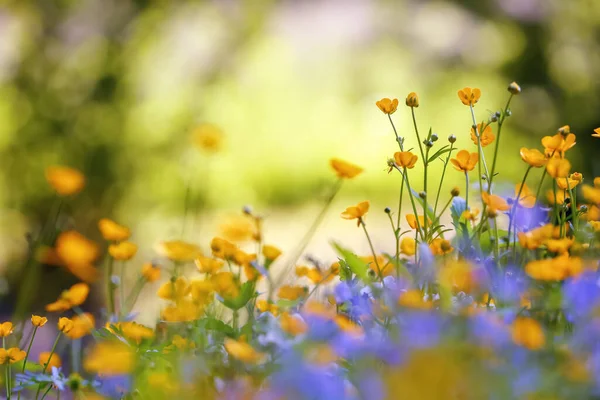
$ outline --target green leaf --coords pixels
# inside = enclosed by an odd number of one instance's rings
[[[364,280],[368,280],[368,273],[367,264],[363,261],[356,255],[349,250],[345,249],[335,242],[332,242],[332,245],[345,262],[352,272],[360,278]]]
[[[450,148],[449,145],[446,145],[441,148],[435,153],[431,156],[429,157],[428,162],[429,163],[430,163],[439,157],[446,153],[451,152],[457,150],[456,148]]]
[[[421,206],[423,208],[425,204],[424,199],[423,200],[415,190],[411,188],[411,193],[412,195],[417,201]],[[435,216],[433,210],[431,206],[427,205],[426,209],[426,213],[429,218],[431,221],[435,221]]]
[[[218,319],[211,317],[207,317],[202,320],[205,329],[218,331],[230,336],[234,335],[235,332],[233,328],[222,321]]]
[[[241,287],[240,294],[236,298],[230,299],[226,299],[220,300],[224,305],[232,310],[238,310],[244,307],[252,298],[256,296],[255,287],[255,281],[249,281],[244,283]]]

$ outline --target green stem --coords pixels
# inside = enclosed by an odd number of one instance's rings
[[[509,215],[509,224],[507,234],[509,241],[508,246],[510,246],[511,231],[517,209],[519,205],[520,198],[527,179],[529,173],[532,168],[533,167],[529,166],[526,171],[523,178],[516,198]],[[514,246],[516,249],[516,242]]]
[[[465,199],[466,205],[465,205],[467,212],[469,209],[469,180],[468,173],[469,172],[465,171]]]
[[[10,381],[11,381],[10,370],[9,365],[10,367],[10,361],[5,367],[5,384],[7,399],[8,400],[11,398]],[[2,346],[5,350],[6,348],[6,337],[2,337]]]
[[[491,175],[487,178],[489,178],[489,182],[488,193],[491,194],[491,189],[496,167],[497,158],[502,127],[506,118],[509,106],[513,96],[513,94],[510,94],[509,98],[500,118],[498,122],[498,129],[493,159],[492,166]]]
[[[376,253],[372,242],[369,234],[366,228],[366,225],[361,217],[359,217],[359,223],[362,227],[366,237],[373,256],[375,265],[376,265],[378,272],[378,276],[383,285],[383,272],[378,262]]]
[[[448,164],[451,157],[452,152],[454,144],[455,143],[451,143],[450,147],[450,151],[448,153],[443,169],[438,187],[435,203],[434,208],[434,215],[438,214],[437,213],[437,209],[440,195],[442,188],[443,182]]]
[[[124,311],[125,304],[124,275],[125,266],[125,262],[124,259],[121,263],[120,269],[119,290],[119,313],[121,316],[125,316]]]
[[[415,217],[416,221],[417,229],[420,235],[423,242],[425,242],[425,240],[423,232],[422,232],[417,210],[415,202],[412,194],[412,190],[410,185],[406,167],[405,169],[404,167],[404,171],[403,175],[406,181],[407,186],[410,194],[410,196],[409,196]],[[427,218],[427,215],[425,214],[423,219]]]
[[[413,124],[417,138],[419,146],[421,156],[425,165],[426,161],[427,162],[424,151],[423,150],[421,141],[417,126],[416,119],[413,106],[412,108],[411,106],[411,112]]]
[[[24,373],[26,368],[26,364],[28,359],[35,336],[36,332],[37,332],[38,326],[34,326],[33,333],[30,340],[25,357],[23,363],[23,365],[21,373]],[[19,394],[19,399],[20,397],[20,392]]]
[[[105,278],[105,285],[106,297],[109,315],[109,320],[115,313],[115,303],[114,298],[112,278],[114,261],[113,257],[109,255],[106,267]]]
[[[399,232],[401,220],[402,205],[404,184],[404,180],[403,178],[400,187],[397,218],[396,224],[396,228],[394,230],[396,242],[396,260],[399,260]],[[391,216],[390,217],[390,221],[392,221]],[[393,222],[392,223],[392,227],[394,227]],[[398,232],[395,231],[398,230]]]
[[[403,145],[397,132],[397,130],[394,124],[390,114],[386,114],[388,115],[388,118],[392,126],[396,139],[396,141],[400,149],[400,151],[404,151]]]
[[[478,155],[479,159],[478,168],[479,173],[480,193],[483,194],[483,183],[481,166],[483,165],[486,178],[489,184],[489,173],[485,159],[485,155],[481,144],[479,128],[475,117],[474,110],[472,105],[469,105],[470,109],[472,118],[473,126],[475,131],[477,142]],[[488,191],[491,190],[488,186]]]
[[[46,390],[41,398],[41,400],[43,400],[52,388],[52,384],[50,384]]]
[[[574,198],[572,189],[570,186],[568,175],[565,179],[567,183],[567,186],[569,194],[571,200],[570,202],[572,214],[571,215],[573,226],[574,231],[577,232],[578,230],[578,219],[576,203],[576,199]]]

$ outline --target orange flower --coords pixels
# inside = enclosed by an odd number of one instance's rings
[[[74,325],[73,321],[71,319],[64,317],[60,317],[57,326],[60,332],[66,333],[70,332],[73,329]]]
[[[225,349],[230,356],[245,363],[254,364],[261,362],[265,358],[265,354],[257,351],[250,345],[246,342],[234,340],[235,339],[226,338],[224,342]]]
[[[458,91],[458,96],[461,101],[464,105],[470,106],[474,106],[479,100],[481,96],[481,91],[477,88],[471,89],[470,87],[466,87]]]
[[[59,311],[64,311],[68,310],[73,307],[81,305],[86,300],[89,293],[89,286],[84,283],[79,283],[74,285],[67,290],[63,291],[57,301],[46,306],[46,310],[50,312]]]
[[[128,241],[124,241],[116,244],[111,244],[108,249],[109,254],[116,260],[125,261],[130,260],[137,252],[137,245]]]
[[[384,113],[387,114],[393,114],[397,109],[399,103],[398,99],[394,99],[384,98],[376,102],[377,107]]]
[[[486,204],[488,209],[491,214],[497,214],[498,211],[507,211],[511,208],[507,203],[502,197],[484,192],[483,191],[482,196],[482,201]]]
[[[308,328],[305,322],[297,315],[291,315],[286,312],[281,314],[279,319],[280,325],[282,330],[290,335],[295,336],[306,332]]]
[[[540,167],[544,166],[547,162],[546,156],[539,151],[540,150],[534,149],[528,149],[524,147],[520,149],[520,155],[523,161],[533,167]]]
[[[453,251],[454,250],[449,241],[445,239],[439,238],[435,238],[437,239],[433,239],[429,246],[431,251],[432,251],[432,254],[437,255],[442,255],[447,254]]]
[[[9,363],[11,364],[15,363],[24,359],[26,355],[26,352],[18,348],[14,347],[8,349],[8,350],[4,348],[0,348],[0,364],[5,364]]]
[[[482,147],[486,147],[494,141],[495,136],[492,131],[491,125],[487,125],[484,130],[484,124],[482,123],[477,127],[480,138]],[[475,129],[471,128],[471,139],[476,146],[478,143]]]
[[[161,272],[160,268],[156,267],[152,264],[152,263],[148,262],[143,264],[142,269],[142,276],[149,282],[154,282],[158,280],[160,278]]]
[[[566,137],[559,133],[555,134],[557,135],[551,136],[546,136],[542,138],[541,142],[545,149],[545,153],[548,158],[554,153],[554,157],[562,157],[566,151],[573,147],[576,143],[576,138],[575,134],[570,133],[566,135]]]
[[[462,150],[457,153],[456,157],[450,160],[457,171],[468,172],[473,170],[479,159],[478,153],[470,153],[466,150]]]
[[[587,185],[583,185],[582,188],[582,193],[584,198],[589,201],[593,203],[600,204],[600,188],[594,187]]]
[[[411,169],[414,167],[418,159],[418,157],[412,153],[408,151],[404,151],[400,152],[396,152],[394,155],[394,159],[396,164],[400,167]]]
[[[600,138],[600,127],[595,129],[594,128],[594,132],[591,136],[593,137]]]
[[[45,317],[38,316],[36,315],[32,315],[31,320],[32,325],[36,327],[42,327],[47,323],[48,319]]]
[[[540,324],[535,319],[523,317],[517,317],[513,323],[512,328],[512,336],[513,342],[530,350],[538,350],[545,346],[545,337],[544,332]]]
[[[9,322],[4,322],[0,324],[0,337],[6,337],[13,333],[13,326],[12,322],[7,321]]]
[[[568,175],[571,168],[571,163],[566,159],[558,158],[554,158],[549,160],[546,166],[546,170],[551,177],[556,178],[564,178]]]
[[[179,240],[175,240],[173,241],[165,241],[160,243],[157,248],[157,252],[163,256],[168,258],[172,261],[179,262],[187,262],[192,261],[202,255],[198,246]]]
[[[58,355],[59,354],[48,352],[41,352],[39,355],[38,361],[39,363],[42,367],[46,366],[46,369],[50,370],[54,367],[59,369],[62,365],[62,361]]]
[[[420,215],[418,218],[418,224],[417,226],[417,221],[415,215],[413,214],[406,214],[406,219],[409,225],[412,229],[417,229],[418,226],[423,227],[425,222],[424,216]],[[430,225],[432,220],[428,218],[428,225]]]
[[[407,107],[415,108],[419,107],[419,100],[418,95],[414,92],[412,92],[407,95],[405,103]]]
[[[336,174],[339,178],[346,179],[351,179],[357,176],[363,172],[363,168],[343,160],[336,158],[332,158],[330,161],[330,165],[334,170]]]
[[[99,255],[99,250],[96,244],[77,232],[73,231],[68,231],[60,234],[56,241],[56,254],[67,269],[74,275],[84,281],[88,282],[92,282],[98,277],[98,273],[97,269],[93,267],[93,263]]]
[[[130,237],[131,233],[130,229],[117,223],[116,222],[106,218],[102,218],[98,223],[98,227],[104,239],[108,241],[117,241],[117,242],[126,240]]]
[[[357,226],[359,226],[369,209],[370,205],[369,201],[364,201],[354,206],[347,207],[345,211],[341,213],[341,217],[348,220],[357,219]]]
[[[85,176],[79,171],[72,168],[61,166],[51,166],[46,169],[45,173],[46,179],[48,182],[57,193],[62,196],[66,196],[79,193],[85,185]]]
[[[519,191],[521,192],[518,201],[520,206],[527,208],[533,208],[536,202],[536,199],[533,193],[527,185],[528,184],[524,183],[521,189],[521,184],[517,184],[515,187],[515,198],[519,195]]]
[[[409,237],[404,237],[400,245],[400,250],[402,254],[409,256],[413,256],[416,252],[416,243],[414,239]]]
[[[546,197],[547,199],[550,204],[555,204],[555,202],[558,204],[562,204],[564,203],[566,198],[570,198],[567,192],[563,190],[557,190],[556,193],[556,202],[555,200],[555,196],[554,191],[550,189],[546,193]]]
[[[92,314],[88,313],[83,314],[74,316],[71,320],[73,326],[69,330],[64,332],[67,337],[74,340],[79,339],[85,336],[90,334],[94,328],[95,324],[95,319]]]
[[[556,178],[556,182],[558,187],[562,190],[566,190],[570,189],[572,190],[581,182],[583,178],[581,173],[575,172],[568,177],[558,178]]]

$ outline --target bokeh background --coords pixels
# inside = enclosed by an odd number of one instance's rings
[[[600,2],[591,0],[474,0],[452,1],[398,0],[221,0],[205,1],[95,0],[4,0],[0,9],[0,241],[0,266],[13,277],[1,287],[11,294],[19,279],[19,262],[27,248],[25,234],[39,228],[50,212],[53,195],[43,178],[46,166],[60,163],[81,169],[87,177],[86,190],[68,203],[61,225],[98,239],[97,219],[108,216],[131,227],[141,248],[136,263],[153,258],[156,240],[181,237],[206,246],[221,220],[249,203],[266,215],[266,240],[287,249],[300,239],[334,179],[327,162],[334,155],[362,165],[367,172],[345,187],[308,250],[331,260],[328,239],[335,237],[365,253],[368,248],[350,221],[340,221],[338,212],[355,201],[368,199],[373,203],[369,223],[378,246],[385,249],[393,241],[381,209],[397,202],[399,177],[386,173],[386,160],[397,148],[387,119],[373,104],[382,97],[403,97],[416,90],[422,102],[416,113],[422,132],[431,126],[444,142],[449,133],[458,136],[458,147],[469,147],[470,114],[455,95],[463,86],[480,87],[484,95],[475,109],[480,120],[505,105],[507,83],[515,80],[524,91],[512,104],[513,113],[504,130],[498,182],[515,182],[523,172],[517,148],[538,146],[541,137],[568,123],[579,138],[573,165],[586,176],[600,173],[596,158],[600,143],[589,136],[600,123]],[[191,131],[201,123],[212,123],[224,131],[223,149],[215,154],[200,153],[190,142]],[[403,106],[393,115],[402,136],[415,146],[409,110]],[[193,205],[192,217],[181,234],[186,195]],[[449,170],[448,189],[460,175]]]

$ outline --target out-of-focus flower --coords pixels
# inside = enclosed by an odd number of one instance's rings
[[[456,170],[463,172],[468,172],[473,170],[479,159],[478,153],[470,153],[466,150],[462,150],[457,153],[456,158],[452,158],[451,161]]]
[[[413,108],[415,108],[419,107],[419,98],[417,94],[418,93],[412,92],[408,94],[405,101],[406,106]]]
[[[533,193],[526,183],[523,183],[523,185],[517,184],[515,188],[515,198],[519,195],[518,201],[519,205],[526,208],[530,208],[535,207],[536,199]]]
[[[571,164],[567,159],[557,158],[551,158],[546,165],[546,169],[549,175],[554,178],[566,178],[568,175],[571,168]]]
[[[58,195],[64,196],[73,195],[79,193],[85,185],[85,176],[79,171],[70,167],[58,166],[52,166],[47,168],[45,172],[46,179]]]
[[[552,157],[556,158],[563,157],[565,152],[571,148],[576,144],[576,137],[574,134],[570,133],[565,136],[559,133],[553,136],[546,136],[542,138],[541,142],[545,149],[545,155],[548,157]]]
[[[194,244],[179,240],[172,241],[164,241],[160,243],[157,248],[157,252],[161,255],[175,262],[190,262],[202,255],[199,247]]]
[[[594,132],[591,136],[593,137],[600,138],[600,127],[595,129],[594,128]]]
[[[73,321],[70,319],[66,317],[60,317],[57,326],[60,332],[67,333],[73,329],[74,325]]]
[[[357,176],[363,172],[363,168],[343,160],[336,158],[332,158],[330,161],[330,165],[334,170],[336,174],[339,178],[346,179],[351,179]]]
[[[264,245],[262,251],[264,257],[268,260],[273,261],[277,259],[282,253],[280,249],[272,245]]]
[[[56,254],[64,266],[74,275],[84,281],[88,282],[92,282],[96,280],[98,276],[98,270],[92,265],[99,255],[99,250],[97,244],[89,240],[79,233],[74,231],[68,231],[60,234],[56,241]]]
[[[107,376],[126,374],[132,371],[135,365],[135,355],[131,347],[120,341],[99,341],[92,349],[85,359],[83,365],[88,372],[101,374]]]
[[[144,325],[138,323],[134,321],[127,321],[125,322],[119,322],[114,325],[118,330],[124,337],[133,341],[138,345],[145,339],[149,339],[154,338],[155,334],[154,330]]]
[[[341,213],[341,217],[348,220],[357,219],[357,226],[359,226],[362,220],[363,220],[369,209],[370,205],[369,201],[364,201],[359,203],[355,206],[348,207],[345,211]]]
[[[31,320],[32,325],[36,327],[41,327],[45,325],[47,323],[48,319],[45,317],[38,316],[36,315],[32,315]]]
[[[225,349],[230,356],[245,363],[254,364],[261,362],[265,358],[265,354],[257,351],[250,345],[248,343],[228,338],[226,338],[224,342]]]
[[[216,153],[222,149],[224,135],[221,129],[212,124],[205,123],[196,127],[192,132],[192,141],[196,147],[208,153]]]
[[[295,336],[306,332],[308,328],[305,322],[297,315],[292,315],[286,312],[281,314],[279,318],[281,329],[285,332],[293,336]]]
[[[187,298],[183,298],[176,303],[176,304],[165,307],[161,312],[161,316],[164,321],[171,322],[189,322],[198,319],[204,311],[204,306],[193,301]]]
[[[94,328],[95,324],[95,319],[92,314],[88,313],[82,313],[84,314],[74,316],[71,320],[73,326],[68,331],[64,331],[65,335],[71,339],[79,339],[85,336],[90,334]]]
[[[158,280],[160,278],[161,272],[160,268],[159,268],[155,266],[150,262],[148,262],[143,264],[141,273],[145,280],[149,282],[154,282]]]
[[[500,211],[507,211],[511,208],[506,201],[506,200],[499,196],[487,193],[483,191],[482,196],[483,203],[487,205],[489,212],[495,214]]]
[[[444,255],[452,252],[454,249],[451,245],[451,244],[448,240],[440,238],[437,238],[432,240],[429,246],[433,255]]]
[[[62,365],[62,361],[58,354],[49,352],[41,352],[39,355],[38,360],[39,364],[43,367],[47,364],[46,368],[51,370],[53,368],[60,368]]]
[[[284,285],[279,288],[278,293],[278,297],[284,299],[293,301],[307,294],[307,291],[305,287],[301,286]]]
[[[12,364],[20,361],[24,359],[26,355],[25,351],[15,347],[7,349],[0,347],[0,364]]]
[[[548,224],[534,229],[528,232],[518,232],[518,239],[521,246],[526,249],[534,250],[540,247],[546,240],[551,238],[553,233],[554,227],[552,224]]]
[[[541,167],[547,164],[547,159],[545,155],[536,149],[528,149],[524,147],[520,149],[520,155],[523,161],[529,165],[533,167]]]
[[[514,342],[519,345],[527,348],[531,350],[539,350],[545,346],[545,334],[540,324],[535,319],[524,317],[517,317],[513,323],[512,328],[512,337]]]
[[[174,281],[165,282],[157,291],[157,296],[163,299],[168,300],[177,301],[186,296],[190,293],[190,286],[188,280],[184,277],[180,276]]]
[[[116,260],[125,261],[130,260],[137,252],[138,247],[133,243],[127,241],[123,241],[115,244],[111,244],[108,249],[109,254]]]
[[[520,94],[521,92],[521,87],[515,82],[511,82],[513,83],[510,83],[507,89],[511,94],[516,95]]]
[[[13,323],[9,321],[8,321],[0,324],[0,337],[6,337],[13,333],[13,328],[14,330]]]
[[[583,178],[582,174],[577,172],[570,174],[569,177],[560,178],[556,178],[556,182],[558,187],[562,190],[569,190],[569,189],[573,190],[578,184],[582,182]]]
[[[409,169],[413,169],[418,159],[418,156],[409,151],[402,151],[394,153],[394,160],[396,164],[400,167]]]
[[[397,109],[399,102],[397,98],[392,99],[386,98],[382,98],[382,99],[376,102],[377,107],[384,113],[389,115],[394,113]]]
[[[481,96],[481,92],[479,88],[474,88],[466,87],[458,91],[458,96],[461,101],[464,105],[470,106],[474,106],[479,100]]]
[[[485,147],[492,143],[495,139],[495,135],[493,134],[491,125],[487,125],[484,129],[484,122],[477,126],[477,132],[475,130],[474,128],[471,128],[471,139],[476,146],[478,143],[477,134],[478,131],[479,135],[479,139],[481,140],[481,147]]]
[[[230,242],[222,238],[216,237],[211,240],[210,246],[213,256],[225,260],[231,260],[237,250],[237,246]]]
[[[591,185],[583,185],[582,188],[582,193],[584,198],[589,201],[593,203],[600,204],[600,188],[589,186]]]
[[[224,261],[222,260],[206,257],[200,257],[195,260],[196,266],[201,273],[213,274],[218,272],[224,265]]]
[[[398,301],[398,305],[403,307],[417,309],[422,310],[426,310],[430,309],[434,306],[430,301],[426,301],[423,295],[420,290],[416,289],[410,289],[400,294]]]
[[[416,250],[416,243],[414,239],[409,237],[404,237],[406,238],[403,238],[400,244],[400,249],[402,254],[404,254],[408,256],[412,256],[415,254]]]
[[[425,222],[425,218],[423,215],[419,215],[418,218],[418,223],[417,225],[417,220],[414,214],[406,214],[406,219],[409,225],[412,229],[416,229],[419,227],[423,227]],[[431,221],[428,217],[428,224],[431,225]]]
[[[247,215],[231,215],[221,224],[219,226],[220,235],[227,240],[233,242],[242,242],[257,239],[258,234],[256,225],[251,217]]]
[[[57,301],[46,306],[46,310],[50,312],[60,311],[64,311],[68,310],[73,307],[81,305],[86,300],[89,293],[89,286],[84,283],[79,283],[74,285],[70,288],[62,292]]]
[[[104,239],[108,241],[113,241],[118,242],[127,240],[130,236],[131,232],[129,228],[121,225],[112,220],[105,218],[98,221],[98,227]]]
[[[220,272],[211,276],[211,282],[213,285],[215,291],[221,296],[225,298],[234,298],[238,296],[240,292],[240,288],[239,283],[235,276],[232,272]]]

